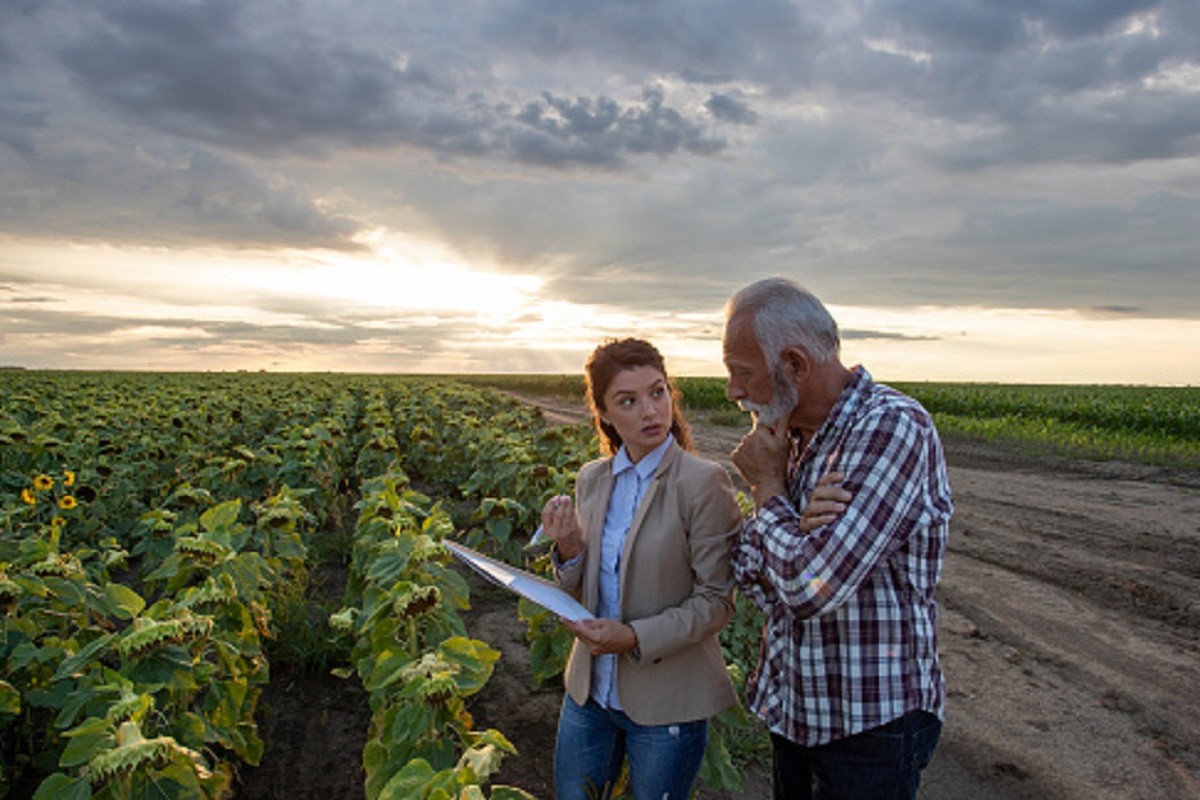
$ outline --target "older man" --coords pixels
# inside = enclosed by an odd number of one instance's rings
[[[937,608],[934,593],[941,572],[952,505],[942,448],[928,413],[914,400],[873,380],[863,367],[847,368],[840,363],[838,326],[817,298],[785,279],[767,279],[744,288],[728,302],[723,346],[730,398],[756,415],[756,425],[733,452],[732,461],[750,487],[756,511],[745,523],[733,551],[734,572],[740,589],[763,609],[767,617],[759,663],[747,686],[748,705],[770,729],[774,756],[774,795],[777,800],[803,798],[912,798],[941,733],[945,688],[936,646]]]

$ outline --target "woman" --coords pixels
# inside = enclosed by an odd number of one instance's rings
[[[552,553],[557,581],[594,613],[597,619],[564,623],[576,637],[564,678],[566,689],[557,734],[555,774],[557,800],[608,798],[625,759],[629,764],[629,784],[634,800],[688,798],[707,743],[707,720],[736,701],[716,635],[733,613],[733,585],[728,552],[742,520],[730,478],[722,467],[692,454],[689,431],[659,352],[645,340],[627,339],[606,342],[595,350],[586,366],[587,394],[605,458],[585,464],[577,477],[574,502],[564,495],[551,499],[542,510],[543,531],[556,542]]]

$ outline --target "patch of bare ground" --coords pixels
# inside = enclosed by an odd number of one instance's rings
[[[241,768],[235,789],[238,800],[361,800],[365,797],[362,758],[371,718],[366,695],[357,676],[341,679],[329,673],[273,662],[271,679],[260,698],[257,716],[260,734],[266,746],[259,766]],[[309,624],[320,632],[326,627],[319,616],[338,606],[346,585],[349,569],[341,563],[324,563],[312,571],[307,594],[313,605]]]

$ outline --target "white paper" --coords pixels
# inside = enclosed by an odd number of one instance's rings
[[[573,621],[595,618],[588,610],[570,595],[555,585],[531,573],[512,567],[453,541],[443,540],[442,544],[446,546],[461,560],[492,581],[528,599],[562,618]]]

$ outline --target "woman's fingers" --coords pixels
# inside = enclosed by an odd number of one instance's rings
[[[573,505],[570,497],[566,495],[558,495],[551,498],[544,506],[541,513],[542,522],[547,534],[553,538],[559,538],[563,533],[568,532],[575,523],[575,517]]]
[[[556,543],[560,556],[571,559],[583,549],[584,541],[583,533],[578,521],[572,499],[569,495],[555,495],[543,507],[541,514],[543,533]]]
[[[637,644],[637,639],[632,627],[616,620],[606,619],[593,619],[574,622],[563,620],[563,624],[595,655],[627,652]]]

